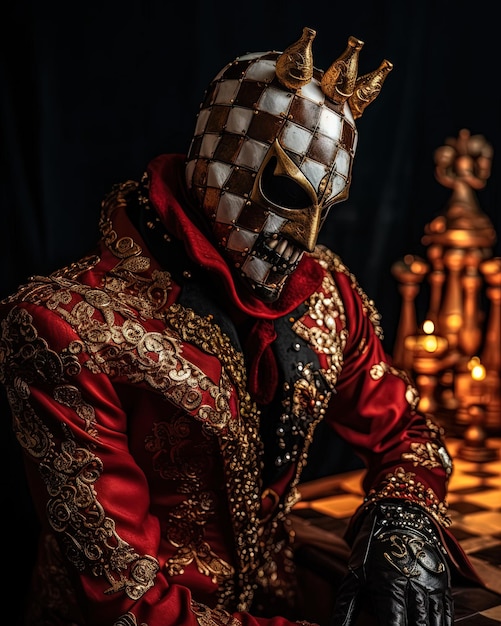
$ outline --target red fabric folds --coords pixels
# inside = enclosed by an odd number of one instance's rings
[[[323,272],[319,265],[306,255],[302,259],[291,280],[287,281],[280,297],[276,302],[267,303],[255,297],[235,280],[226,261],[212,243],[190,218],[185,209],[180,204],[178,199],[187,196],[184,180],[184,155],[160,155],[151,161],[148,167],[148,172],[150,179],[150,199],[162,222],[168,231],[184,242],[187,253],[193,261],[215,276],[225,286],[225,293],[233,306],[242,313],[261,319],[277,319],[293,310],[320,286]]]
[[[250,364],[248,383],[249,392],[257,402],[265,405],[270,403],[275,395],[278,381],[278,373],[276,361],[271,345],[276,338],[276,332],[272,321],[268,320],[263,320],[255,323],[247,340],[246,345],[246,353],[250,359]]]

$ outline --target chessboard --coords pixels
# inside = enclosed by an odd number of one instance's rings
[[[472,456],[464,452],[464,440],[449,438],[447,445],[454,462],[454,470],[449,483],[449,515],[452,520],[451,530],[458,540],[485,584],[485,588],[477,587],[454,587],[455,623],[464,626],[490,626],[501,623],[501,438],[492,438],[486,442],[492,450],[492,459],[481,463],[468,460]],[[322,576],[335,580],[336,575],[342,575],[336,564],[346,556],[346,544],[340,540],[354,511],[362,503],[363,493],[361,485],[364,470],[356,470],[347,473],[329,476],[299,485],[302,499],[294,508],[292,518],[300,543],[305,542],[309,547],[299,549],[298,557],[299,567],[307,586],[306,595],[311,599],[317,594],[324,596],[321,584]],[[326,618],[325,612],[330,609],[313,601],[313,605],[318,607],[318,614],[312,616],[322,623]],[[360,624],[373,623],[362,620]]]

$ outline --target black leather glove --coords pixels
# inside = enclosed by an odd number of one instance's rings
[[[400,501],[381,501],[368,512],[356,536],[348,566],[348,572],[339,590],[331,621],[329,626],[355,626],[362,609],[373,616],[371,623],[387,626],[453,626],[453,603],[450,587],[450,573],[443,548],[431,519],[419,506]]]

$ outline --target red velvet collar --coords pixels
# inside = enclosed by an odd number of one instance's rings
[[[166,229],[184,243],[187,253],[193,261],[218,277],[224,286],[229,299],[241,312],[259,319],[275,319],[283,316],[292,311],[320,286],[323,274],[322,268],[309,255],[304,255],[298,267],[287,281],[279,299],[273,303],[266,303],[250,294],[233,276],[226,262],[214,245],[195,224],[180,204],[180,200],[187,194],[184,179],[185,156],[177,154],[158,156],[149,163],[148,170],[150,181],[150,199]]]

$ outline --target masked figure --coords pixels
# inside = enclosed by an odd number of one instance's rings
[[[358,77],[358,58],[363,42],[351,37],[344,52],[324,73],[314,67],[311,50],[315,32],[306,27],[298,41],[282,52],[248,54],[227,65],[208,86],[186,155],[161,155],[150,162],[141,180],[117,184],[103,201],[98,246],[88,256],[46,277],[36,276],[1,303],[0,376],[12,409],[13,429],[24,456],[29,484],[40,523],[39,546],[25,624],[83,626],[289,625],[309,617],[298,610],[290,511],[297,501],[300,481],[317,427],[322,423],[344,440],[366,464],[366,497],[346,535],[353,549],[331,624],[354,624],[362,596],[383,624],[451,624],[453,609],[450,594],[451,575],[477,578],[448,528],[446,493],[451,464],[439,429],[429,417],[417,413],[418,393],[405,373],[394,367],[382,348],[380,316],[340,257],[315,242],[331,207],[348,196],[357,138],[355,121],[377,95],[392,65],[386,60],[372,73]]]

